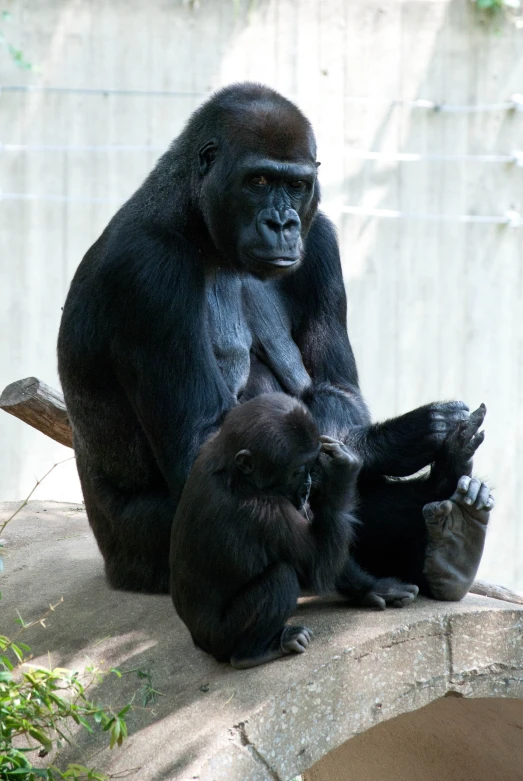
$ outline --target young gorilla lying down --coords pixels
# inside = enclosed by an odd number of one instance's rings
[[[229,412],[220,430],[203,445],[187,481],[174,520],[171,541],[171,594],[176,610],[189,629],[195,644],[218,659],[239,668],[256,666],[293,652],[302,653],[310,642],[312,632],[305,627],[285,624],[294,611],[301,589],[318,594],[337,591],[352,604],[385,607],[387,603],[401,607],[413,601],[419,588],[391,578],[376,578],[363,571],[349,555],[357,479],[361,464],[359,457],[344,444],[320,434],[310,414],[300,402],[279,392],[256,397]]]

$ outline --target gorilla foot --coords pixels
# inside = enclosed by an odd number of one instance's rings
[[[300,654],[304,652],[308,646],[312,638],[312,631],[308,627],[287,625],[283,629],[280,635],[273,639],[268,647],[263,650],[256,649],[237,651],[231,656],[230,662],[231,666],[237,669],[246,669],[264,664],[292,653],[296,654]]]
[[[430,594],[433,598],[448,601],[459,601],[467,594],[474,580],[482,556],[490,512],[495,504],[488,485],[475,478],[464,475],[459,480],[456,490],[450,499],[431,503],[424,506],[423,511],[428,537],[423,573],[428,583]]]
[[[377,579],[370,590],[360,598],[358,603],[360,606],[373,607],[383,610],[389,605],[396,607],[404,607],[412,603],[419,591],[418,585],[404,583],[394,578],[389,577]]]
[[[312,638],[313,633],[309,628],[301,626],[286,626],[282,633],[280,641],[280,648],[284,654],[295,653],[303,653],[308,646]]]

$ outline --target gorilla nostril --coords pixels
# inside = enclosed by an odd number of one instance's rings
[[[296,217],[289,217],[285,219],[271,217],[264,220],[266,226],[272,231],[279,234],[283,232],[300,230],[300,220]]]
[[[299,219],[295,218],[290,218],[285,221],[285,222],[282,227],[283,232],[284,231],[288,231],[297,230],[300,228],[300,223]]]
[[[269,218],[265,220],[265,223],[269,229],[277,233],[278,233],[285,229],[285,227],[280,220]]]

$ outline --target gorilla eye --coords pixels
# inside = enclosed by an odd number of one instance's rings
[[[264,186],[268,184],[268,182],[265,176],[262,175],[259,175],[251,177],[251,183],[257,186]]]
[[[303,180],[296,180],[290,183],[291,188],[298,190],[298,189],[302,189],[306,186],[306,182]]]

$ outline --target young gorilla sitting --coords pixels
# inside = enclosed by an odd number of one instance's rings
[[[254,398],[229,412],[220,430],[203,445],[187,481],[174,520],[171,541],[171,594],[176,610],[189,629],[195,644],[221,661],[229,661],[237,669],[256,666],[293,652],[302,653],[310,642],[311,632],[307,627],[286,625],[302,589],[321,594],[337,590],[353,604],[384,607],[388,602],[400,607],[412,601],[419,589],[390,578],[373,578],[348,559],[357,479],[361,464],[358,456],[346,446],[326,436],[321,437],[309,412],[299,401],[278,392]]]

